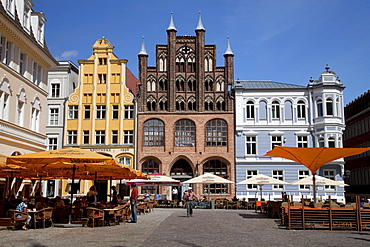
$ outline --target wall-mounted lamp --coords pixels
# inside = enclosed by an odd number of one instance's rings
[[[283,140],[283,143],[286,143],[286,138],[284,136]]]

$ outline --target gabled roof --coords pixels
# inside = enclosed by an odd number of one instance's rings
[[[235,81],[235,84],[234,84],[236,88],[253,89],[277,89],[290,88],[294,88],[301,89],[306,88],[306,86],[296,85],[292,84],[284,83],[269,81]]]

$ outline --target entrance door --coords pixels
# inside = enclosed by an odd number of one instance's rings
[[[192,168],[189,163],[185,160],[184,159],[180,159],[172,166],[171,171],[170,173],[172,178],[178,180],[182,182],[191,179],[193,176],[193,172]],[[188,187],[190,187],[190,185],[186,184],[187,185],[179,186],[178,187],[179,199],[183,199],[183,195],[186,190],[187,192]]]

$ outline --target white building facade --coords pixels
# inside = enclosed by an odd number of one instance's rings
[[[0,153],[6,155],[15,155],[42,151],[46,150],[47,96],[48,69],[56,67],[57,62],[50,53],[44,41],[44,26],[46,19],[43,13],[32,11],[33,4],[32,0],[0,0],[0,149]],[[18,193],[23,190],[23,194],[28,195],[31,189],[29,184],[22,183],[17,181],[11,193]],[[0,192],[3,192],[5,187],[4,182],[0,182]]]
[[[47,109],[48,115],[46,129],[47,140],[46,141],[47,150],[53,150],[63,148],[63,143],[65,120],[65,107],[66,101],[78,85],[78,79],[79,69],[77,65],[70,61],[59,61],[58,67],[49,70],[48,75],[48,88]],[[60,180],[46,180],[48,181],[43,181],[42,188],[43,195],[50,197],[54,197],[59,195],[60,187]]]
[[[344,128],[344,108],[343,93],[344,87],[332,70],[327,66],[318,80],[311,79],[307,87],[303,86],[267,81],[235,81],[235,92],[236,106],[235,110],[236,118],[236,132],[235,136],[236,154],[236,183],[258,174],[264,174],[288,182],[292,182],[310,175],[310,171],[305,166],[283,158],[262,156],[276,145],[294,147],[342,147],[342,136]],[[263,199],[268,200],[281,200],[283,191],[297,201],[303,196],[308,199],[312,199],[313,186],[305,185],[263,185]],[[340,159],[325,165],[318,170],[317,174],[334,180],[342,181],[344,160]],[[344,201],[344,188],[336,186],[317,186],[317,198],[324,200],[331,196],[332,200]],[[253,200],[260,198],[259,189],[256,185],[237,185],[237,198],[242,199]]]

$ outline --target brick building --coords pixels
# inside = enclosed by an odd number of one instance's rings
[[[138,169],[149,174],[154,172],[158,172],[179,180],[183,181],[207,172],[215,174],[234,181],[234,101],[231,90],[234,78],[234,58],[229,42],[224,57],[224,67],[216,67],[216,45],[205,45],[205,31],[200,15],[195,32],[197,36],[177,36],[172,14],[167,32],[167,44],[156,46],[156,65],[148,68],[148,55],[143,41],[139,56],[139,79],[141,83],[138,86],[138,137]],[[210,185],[211,198],[234,196],[235,190],[234,185],[218,184]],[[193,184],[193,188],[198,195],[202,196],[208,187]],[[161,187],[159,193],[170,195],[170,187]],[[180,193],[184,193],[185,187],[180,188]],[[156,188],[142,188],[150,189],[154,192]]]
[[[349,148],[355,148],[370,147],[370,90],[348,104],[345,108],[346,129],[344,133],[344,147]],[[361,154],[345,158],[345,171],[346,183],[350,185],[345,187],[347,200],[348,200],[355,195],[370,197],[370,151]]]

